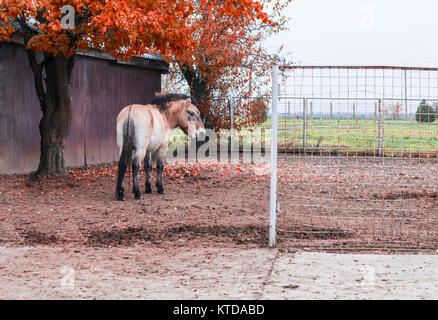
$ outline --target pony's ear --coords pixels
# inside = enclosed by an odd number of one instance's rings
[[[186,100],[187,104],[191,104],[192,102],[191,103],[191,99],[189,96]]]

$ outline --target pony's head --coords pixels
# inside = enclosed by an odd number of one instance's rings
[[[192,139],[205,137],[206,133],[205,128],[200,115],[200,112],[196,106],[192,102],[190,97],[182,94],[160,94],[162,95],[157,95],[152,103],[158,106],[163,111],[168,112],[173,119],[177,127],[179,127]]]
[[[191,103],[191,99],[187,98],[184,103],[184,107],[179,117],[178,122],[178,126],[192,139],[199,138],[203,138],[206,134],[205,128],[202,120],[200,114],[200,112],[196,106]]]

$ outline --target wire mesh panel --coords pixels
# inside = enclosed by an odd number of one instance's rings
[[[336,248],[431,249],[438,247],[438,128],[436,119],[438,100],[438,69],[426,68],[376,67],[297,67],[282,67],[284,77],[280,82],[278,134],[279,158],[278,200],[282,205],[277,219],[279,236],[297,246],[311,246]]]

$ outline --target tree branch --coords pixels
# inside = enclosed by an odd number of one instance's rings
[[[44,107],[45,95],[46,95],[43,84],[42,75],[43,67],[47,61],[45,60],[41,64],[37,62],[37,57],[35,51],[27,48],[28,43],[31,38],[37,34],[36,31],[32,30],[27,24],[23,14],[21,17],[17,17],[17,21],[22,29],[25,48],[30,66],[34,75],[34,82],[37,93],[38,100],[39,100],[42,111],[44,112]]]

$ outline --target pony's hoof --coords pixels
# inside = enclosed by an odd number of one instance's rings
[[[124,189],[122,186],[120,189],[116,190],[116,200],[123,201],[125,201],[125,194]]]
[[[135,194],[135,199],[139,200],[140,198],[141,200],[141,193],[140,192]]]
[[[152,194],[153,193],[152,189],[146,189],[145,192],[147,194]]]
[[[158,194],[165,194],[165,193],[164,189],[161,189],[157,190]]]

